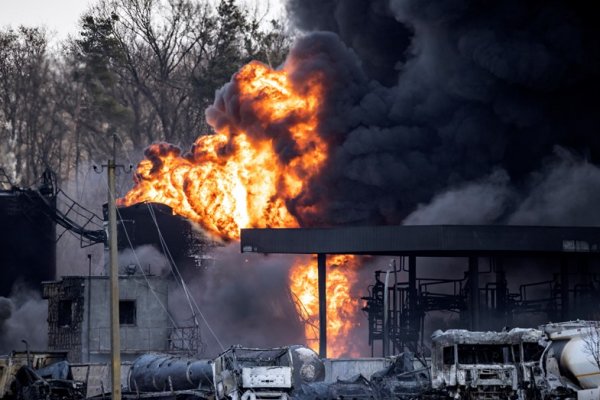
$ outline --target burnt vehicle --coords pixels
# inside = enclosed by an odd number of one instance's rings
[[[440,394],[456,398],[527,398],[537,393],[536,386],[540,384],[537,364],[544,348],[540,346],[541,331],[533,329],[514,329],[507,332],[474,332],[462,330],[435,331],[432,338],[431,381],[433,390]]]
[[[292,397],[292,390],[300,388],[304,385],[322,381],[325,375],[325,367],[314,351],[303,346],[296,346],[268,349],[245,348],[238,346],[234,346],[216,358],[213,363],[214,394],[216,399],[249,400],[263,399],[263,398],[284,400]]]
[[[393,363],[388,367],[371,375],[371,382],[381,399],[399,399],[403,400],[420,399],[423,394],[431,391],[431,371],[425,359],[423,358],[415,357],[414,353],[408,351],[400,354],[396,357],[392,357]]]
[[[25,400],[82,400],[85,396],[85,387],[83,382],[73,380],[71,376],[67,376],[63,379],[44,379],[32,368],[28,366],[23,366],[17,371],[11,387],[11,392],[9,396],[5,397],[6,399]]]
[[[85,383],[73,379],[70,365],[66,360],[66,352],[28,352],[13,352],[9,355],[0,357],[0,399],[9,400],[60,400],[65,399],[76,400],[85,398]]]
[[[572,398],[585,399],[600,399],[600,337],[600,321],[571,321],[570,322],[552,323],[544,325],[539,328],[543,331],[543,343],[545,348],[539,363],[540,367],[536,379],[543,383],[540,387],[540,394],[542,398],[562,399]]]

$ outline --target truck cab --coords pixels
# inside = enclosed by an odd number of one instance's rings
[[[442,390],[452,398],[495,398],[499,399],[522,398],[526,396],[525,389],[533,384],[534,377],[533,370],[535,363],[533,353],[540,351],[537,343],[541,335],[541,331],[520,329],[507,332],[474,332],[462,330],[435,331],[432,337],[432,357],[431,366],[432,388],[436,390]]]

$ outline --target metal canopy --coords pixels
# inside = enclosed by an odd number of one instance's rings
[[[497,255],[533,255],[575,253],[581,254],[600,253],[600,228],[594,227],[499,226],[492,225],[436,225],[432,226],[391,226],[273,229],[241,229],[241,252],[296,254],[353,254],[386,255],[444,256],[468,256],[492,254]]]

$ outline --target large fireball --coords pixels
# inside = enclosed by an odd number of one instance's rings
[[[198,223],[207,231],[226,240],[238,240],[241,227],[298,227],[298,221],[286,205],[298,198],[323,168],[329,153],[328,145],[319,135],[319,113],[324,93],[323,76],[317,72],[303,78],[302,82],[293,82],[290,77],[294,72],[294,63],[289,60],[281,70],[274,70],[258,62],[252,62],[243,67],[223,90],[232,91],[238,110],[230,110],[228,104],[215,104],[225,110],[212,116],[216,133],[198,137],[189,154],[182,154],[179,148],[165,143],[152,144],[146,151],[146,157],[137,167],[134,188],[119,201],[119,205],[126,206],[142,202],[156,202],[168,205],[178,214]],[[345,353],[343,339],[352,324],[349,314],[354,303],[349,294],[349,286],[355,278],[352,269],[336,269],[328,278],[328,334],[331,338],[330,355],[341,355]],[[290,284],[299,314],[306,322],[306,341],[312,348],[318,348],[318,337],[311,332],[316,322],[318,328],[318,309],[314,303],[317,287],[312,265],[296,264],[291,271]],[[286,139],[263,133],[277,131]],[[253,129],[252,134],[245,130],[248,125]]]

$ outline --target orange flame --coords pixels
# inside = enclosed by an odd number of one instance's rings
[[[327,304],[328,357],[351,356],[359,356],[359,352],[353,348],[348,339],[351,331],[355,326],[355,315],[359,305],[358,299],[351,297],[350,289],[356,283],[357,277],[355,270],[357,266],[357,261],[355,257],[347,255],[338,255],[327,258],[328,267],[326,288]],[[295,264],[290,271],[289,281],[292,292],[297,299],[295,303],[297,311],[305,323],[305,335],[307,343],[313,350],[318,351],[319,343],[319,321],[318,272],[316,260],[314,257],[308,264],[302,261]]]
[[[276,138],[260,133],[251,135],[241,126],[226,117],[214,124],[217,133],[198,137],[190,154],[182,155],[177,147],[163,143],[153,144],[146,151],[146,158],[137,167],[134,188],[119,201],[119,205],[126,206],[142,202],[156,202],[168,205],[176,213],[200,224],[207,231],[227,240],[238,239],[241,227],[298,227],[298,220],[287,208],[288,202],[298,198],[306,188],[307,183],[320,172],[328,156],[328,145],[318,134],[319,123],[318,116],[324,92],[322,77],[317,73],[296,84],[289,78],[295,68],[293,62],[288,61],[281,70],[273,70],[261,63],[253,62],[245,66],[234,76],[231,84],[237,92],[240,109],[252,118],[253,130],[267,131],[270,126],[283,126],[294,147],[293,156],[283,159],[277,153]],[[346,269],[333,269],[328,277],[328,327],[333,354],[342,354],[344,345],[336,336],[345,334],[357,308],[348,292],[353,279]],[[291,289],[301,304],[296,304],[300,314],[311,324],[318,314],[318,303],[316,299],[316,268],[298,265],[293,268],[290,279]],[[317,339],[307,323],[306,338],[314,346]],[[347,258],[333,263],[343,264],[351,262]]]
[[[170,206],[175,212],[200,224],[205,230],[227,239],[237,239],[241,227],[298,227],[297,219],[287,210],[286,202],[298,196],[302,191],[306,182],[319,172],[327,157],[327,146],[317,133],[317,113],[323,90],[323,86],[318,76],[304,83],[302,88],[295,87],[289,79],[287,70],[275,71],[258,62],[253,62],[243,67],[234,77],[234,83],[239,91],[240,101],[247,101],[263,127],[292,120],[293,124],[287,124],[289,132],[295,143],[297,155],[286,163],[278,157],[271,138],[252,138],[234,126],[226,125],[212,135],[199,136],[191,153],[182,157],[178,148],[164,144],[153,144],[146,150],[147,158],[138,165],[135,186],[118,204],[126,206],[141,202],[158,202]]]

